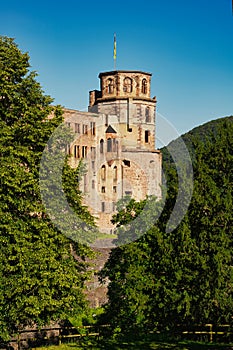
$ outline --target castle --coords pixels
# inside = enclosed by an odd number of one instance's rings
[[[89,207],[90,211],[97,219],[97,224],[103,233],[114,233],[114,226],[111,222],[112,215],[116,210],[116,202],[127,195],[138,201],[143,199],[148,195],[154,195],[161,198],[161,152],[155,149],[155,132],[156,98],[151,98],[151,74],[139,71],[132,71],[116,70],[99,74],[100,82],[100,90],[89,91],[89,103],[88,112],[82,112],[68,109],[64,109],[64,116],[66,124],[73,129],[76,137],[74,142],[70,145],[71,165],[76,168],[81,158],[86,163],[86,172],[80,185],[84,196],[84,203]]]

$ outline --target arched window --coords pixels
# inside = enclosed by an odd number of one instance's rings
[[[132,79],[128,77],[127,76],[124,80],[123,89],[124,92],[131,93],[133,89]]]
[[[104,180],[106,179],[106,168],[104,164],[101,168],[101,179]]]
[[[114,91],[114,86],[113,79],[109,78],[107,81],[107,93],[112,94]]]
[[[150,108],[148,107],[146,107],[145,116],[146,122],[151,122],[150,112]]]
[[[107,152],[112,152],[112,140],[113,139],[109,138],[107,140]]]
[[[100,153],[103,153],[104,151],[104,141],[102,138],[100,141]]]
[[[145,94],[147,93],[147,80],[144,78],[142,81],[142,93]]]
[[[113,171],[113,180],[117,180],[117,166],[114,166]]]

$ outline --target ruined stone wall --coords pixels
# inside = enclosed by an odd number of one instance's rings
[[[80,189],[84,194],[84,203],[89,207],[91,214],[97,218],[97,223],[103,232],[113,232],[114,227],[111,223],[111,216],[115,211],[118,200],[128,194],[138,201],[144,199],[148,195],[155,195],[159,198],[161,194],[160,184],[161,180],[161,156],[159,151],[155,151],[155,122],[156,98],[150,98],[150,88],[151,74],[137,71],[115,71],[100,73],[100,91],[94,90],[90,92],[89,112],[80,112],[66,109],[64,115],[66,123],[74,130],[75,139],[68,149],[71,156],[71,165],[76,167],[82,158],[87,171],[80,184]]]

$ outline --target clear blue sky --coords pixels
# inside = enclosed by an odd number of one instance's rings
[[[98,74],[102,71],[113,70],[113,34],[117,33],[117,69],[141,70],[152,72],[152,96],[156,95],[158,102],[158,112],[168,119],[181,134],[212,119],[233,114],[233,19],[231,5],[231,0],[199,0],[109,1],[82,1],[68,0],[64,1],[46,0],[35,1],[21,0],[9,0],[1,3],[0,16],[0,34],[14,37],[21,50],[29,52],[32,69],[39,73],[38,79],[44,91],[55,99],[55,103],[71,108],[85,110],[88,104],[88,91],[99,88]]]

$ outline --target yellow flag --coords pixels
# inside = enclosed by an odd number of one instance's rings
[[[116,59],[116,34],[114,34],[114,48],[113,57],[115,61]]]

